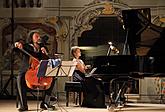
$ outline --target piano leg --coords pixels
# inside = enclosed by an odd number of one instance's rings
[[[110,104],[108,105],[112,106],[113,103],[115,107],[123,107],[126,101],[126,99],[124,95],[128,90],[129,86],[128,86],[130,82],[130,81],[134,81],[136,80],[130,77],[126,76],[127,77],[121,77],[115,78],[110,81],[110,91],[109,89],[110,93],[109,95],[110,97],[110,102],[109,102]]]

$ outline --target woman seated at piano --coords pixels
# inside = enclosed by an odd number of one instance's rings
[[[83,61],[83,60],[80,59],[81,55],[81,51],[79,47],[77,46],[76,46],[71,48],[71,52],[73,56],[73,61],[76,62],[77,62],[76,68],[73,74],[73,81],[77,81],[80,82],[84,80],[85,78],[86,70],[88,69],[87,65],[86,67]]]
[[[104,95],[102,81],[95,78],[91,76],[89,77],[85,77],[87,73],[88,69],[90,69],[90,66],[84,64],[84,62],[80,59],[81,53],[81,51],[79,47],[72,47],[71,52],[74,58],[73,57],[73,61],[77,62],[76,68],[73,74],[73,81],[81,82],[81,83],[83,87],[82,90],[83,88],[83,101],[81,106],[84,107],[105,107],[104,99]],[[101,102],[100,100],[101,98]]]

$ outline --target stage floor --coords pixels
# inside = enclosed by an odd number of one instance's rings
[[[80,107],[71,102],[70,101],[69,107],[67,107],[65,106],[65,102],[59,102],[55,104],[56,108],[57,109],[53,111],[60,112],[116,112],[120,111],[125,112],[165,112],[165,104],[156,104],[140,103],[127,103],[125,107],[119,109],[109,108],[111,109],[103,108],[90,108]],[[0,100],[0,112],[18,112],[17,108],[16,107],[16,101],[14,100]],[[29,110],[28,112],[36,112],[37,110],[37,102],[35,101],[30,100],[29,102],[28,100]],[[44,110],[43,112],[48,112],[48,110]],[[38,112],[39,112],[43,111],[39,109]]]

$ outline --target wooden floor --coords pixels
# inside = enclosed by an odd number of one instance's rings
[[[55,104],[56,110],[53,111],[60,112],[165,112],[165,104],[156,104],[140,103],[128,103],[122,108],[108,108],[110,109],[104,108],[88,108],[80,107],[76,105],[71,102],[68,107],[65,106],[65,102],[59,102]],[[0,100],[0,112],[18,112],[18,109],[17,111],[15,100]],[[35,101],[28,101],[29,111],[27,112],[36,112],[36,111],[40,112],[43,110],[38,109],[37,111],[37,102]],[[44,110],[43,112],[49,112],[48,110]]]

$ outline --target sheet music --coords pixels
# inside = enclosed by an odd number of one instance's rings
[[[51,67],[47,67],[46,73],[45,76],[56,76],[59,68],[57,67],[53,68]]]
[[[86,77],[91,77],[93,74],[97,69],[96,67],[94,68],[89,72],[91,73],[86,74]]]
[[[89,75],[91,75],[95,72],[97,68],[96,67],[94,68],[90,71]]]
[[[60,76],[72,76],[73,73],[76,67],[77,63],[78,62],[68,61],[62,61],[61,66],[60,64],[60,69],[59,66],[54,68],[50,67],[47,67],[46,76],[57,76],[55,75]],[[58,71],[58,75],[57,73]]]

